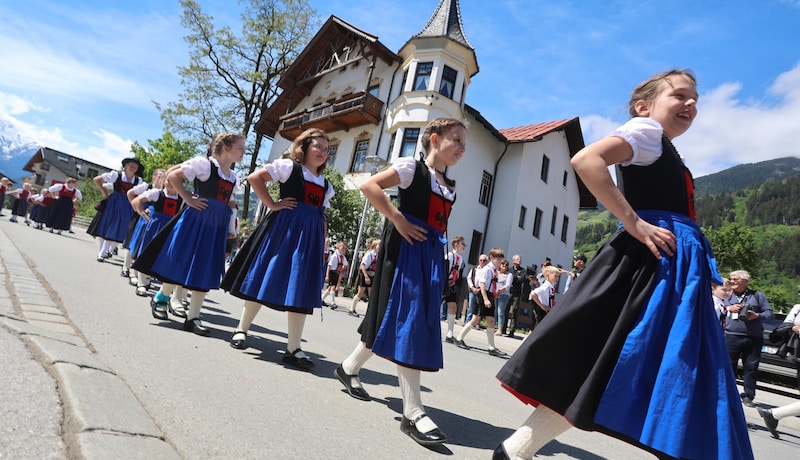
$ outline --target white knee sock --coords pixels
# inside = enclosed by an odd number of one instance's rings
[[[288,312],[287,323],[287,347],[288,351],[293,352],[296,350],[301,348],[301,342],[304,325],[307,315],[293,312]]]
[[[137,287],[142,287],[147,286],[150,282],[150,280],[148,276],[140,272],[138,274],[138,280]]]
[[[403,414],[407,419],[414,420],[418,417],[425,414],[421,400],[420,381],[421,370],[409,368],[397,365],[399,384],[403,401]],[[429,416],[417,422],[416,427],[422,433],[427,433],[438,428]]]
[[[176,289],[177,285],[168,283],[163,283],[160,289],[160,292],[164,295],[170,297]]]
[[[363,342],[359,342],[358,344],[351,354],[342,362],[342,366],[345,373],[349,375],[357,375],[363,366],[373,355],[371,349],[368,349]]]
[[[354,296],[351,308],[351,311],[356,311],[356,307],[360,297],[356,293],[356,296]]]
[[[131,267],[132,261],[132,257],[130,251],[127,251],[125,257],[123,265],[123,268],[129,269]]]
[[[331,291],[328,289],[326,289],[322,297],[322,301],[325,302],[326,302],[329,296],[330,294],[331,296]]]
[[[503,447],[510,458],[531,458],[544,446],[571,427],[564,417],[550,409],[540,404],[522,426],[503,442]]]
[[[455,313],[449,313],[448,311],[447,318],[447,330],[446,337],[452,337],[453,335],[454,328],[455,322]]]
[[[247,332],[257,314],[260,310],[261,304],[257,302],[247,300],[249,301],[245,301],[239,324],[236,329],[237,330]]]
[[[489,347],[490,350],[496,348],[495,346],[494,333],[494,329],[493,327],[489,327],[488,323],[486,329],[486,334]]]
[[[103,257],[106,253],[110,253],[112,247],[114,243],[110,241],[104,239],[101,245],[99,256]]]
[[[796,415],[800,415],[800,402],[796,402],[779,407],[773,408],[772,413],[774,418],[779,419],[789,416]]]
[[[187,320],[199,318],[200,314],[200,311],[202,307],[203,301],[207,293],[198,291],[192,291],[192,295],[190,300],[190,304],[187,313]]]
[[[471,331],[472,327],[472,326],[471,322],[467,322],[462,329],[458,335],[457,340],[462,341],[463,341],[466,335]]]

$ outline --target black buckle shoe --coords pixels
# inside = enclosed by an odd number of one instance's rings
[[[156,301],[154,296],[150,301],[151,311],[152,316],[156,319],[161,320],[168,320],[167,309],[168,301]]]
[[[779,439],[780,436],[777,430],[778,420],[773,415],[771,409],[764,409],[758,406],[757,410],[764,420],[765,425],[775,439]]]
[[[422,414],[413,421],[403,416],[401,422],[400,429],[421,445],[434,445],[443,443],[447,441],[447,437],[439,428],[435,428],[432,430],[425,433],[420,432],[417,428],[417,423],[428,415]]]
[[[468,350],[471,348],[467,345],[466,345],[464,341],[456,339],[455,342],[456,346],[459,348],[466,349],[464,350]]]
[[[456,341],[455,337],[451,336],[447,337],[445,337],[445,341],[446,343],[455,344],[456,342]]]
[[[188,331],[201,336],[207,336],[210,334],[210,330],[202,325],[200,318],[194,318],[192,319],[186,319],[183,325],[183,330]]]
[[[230,346],[236,349],[242,350],[247,348],[246,341],[247,335],[247,331],[236,330],[233,334],[230,342]],[[233,339],[238,334],[243,334],[245,338],[241,339]]]
[[[291,365],[303,370],[309,370],[315,367],[315,363],[307,357],[300,358],[295,355],[302,350],[299,348],[292,352],[286,351],[283,356],[282,361],[283,363]]]
[[[357,377],[357,375],[350,375],[346,374],[341,363],[336,369],[334,374],[340,382],[344,385],[347,392],[349,394],[354,398],[365,401],[371,400],[371,398],[364,388],[360,386],[352,386],[352,377]]]
[[[496,447],[496,448],[493,453],[492,460],[510,460],[510,458],[507,453],[506,453],[502,443]]]

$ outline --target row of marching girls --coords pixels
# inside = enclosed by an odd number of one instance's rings
[[[23,217],[27,226],[34,222],[34,227],[40,230],[47,226],[52,234],[55,230],[60,235],[65,230],[70,230],[77,203],[83,199],[81,193],[76,187],[77,179],[70,177],[63,183],[57,183],[48,188],[42,188],[39,192],[27,182],[20,188],[7,193],[14,198],[10,222],[18,222],[17,217]],[[2,199],[5,199],[8,183],[3,183]]]

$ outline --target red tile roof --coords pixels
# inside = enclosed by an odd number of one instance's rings
[[[576,120],[574,118],[555,121],[546,122],[511,128],[499,129],[499,133],[512,143],[517,142],[523,142],[537,140],[546,134],[562,129],[566,125]]]

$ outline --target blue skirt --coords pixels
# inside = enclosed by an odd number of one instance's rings
[[[714,259],[707,241],[696,224],[685,216],[663,212],[639,211],[639,215],[647,221],[668,229],[677,236],[675,255],[656,260],[647,248],[623,230],[617,233],[597,254],[561,301],[545,318],[500,371],[498,377],[505,387],[525,402],[537,405],[541,403],[562,414],[576,427],[603,432],[664,457],[700,459],[753,459],[744,415],[722,332],[714,310],[710,287],[712,281],[719,282]]]
[[[169,221],[141,251],[132,267],[138,271],[157,278],[163,282],[179,285],[191,290],[206,291],[219,288],[220,282],[225,266],[225,246],[229,221],[232,211],[228,205],[209,198],[207,208],[201,211],[186,206],[176,217]]]
[[[122,243],[127,234],[131,217],[133,214],[133,209],[125,194],[120,192],[113,192],[109,196],[106,202],[105,208],[99,221],[94,231],[93,235],[101,237],[107,240]]]
[[[223,280],[222,287],[236,297],[257,302],[277,310],[309,314],[316,308],[321,308],[321,290],[323,286],[324,222],[323,210],[305,203],[298,203],[297,208],[270,213],[260,224],[238,251]]]
[[[371,347],[374,353],[404,366],[422,370],[434,371],[443,368],[440,310],[443,290],[447,275],[443,249],[447,243],[442,233],[413,216],[403,214],[408,221],[427,230],[427,239],[421,242],[415,241],[413,245],[408,244],[390,224],[390,231],[384,233],[384,242],[388,236],[390,242],[381,244],[391,253],[396,246],[396,255],[384,253],[384,258],[379,257],[375,285],[371,292],[369,309],[384,310]],[[388,267],[385,262],[394,257],[394,271],[381,273]],[[368,311],[365,321],[372,315]],[[373,306],[373,296],[377,302]]]
[[[35,222],[44,224],[47,220],[51,206],[33,205],[30,210],[29,215],[29,219]]]

